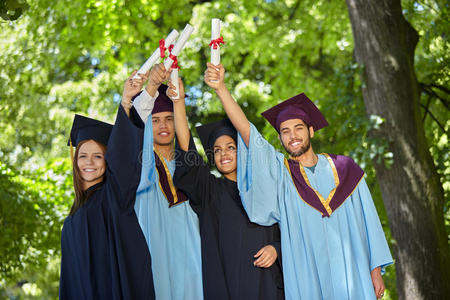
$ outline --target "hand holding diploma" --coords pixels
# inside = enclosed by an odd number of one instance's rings
[[[164,52],[175,40],[178,36],[179,34],[177,30],[172,30],[165,40],[160,40],[160,45],[140,68],[136,75],[134,75],[133,79],[135,79],[139,78],[139,74],[144,74],[148,72],[153,65],[157,62],[160,57],[165,57]]]
[[[171,70],[168,71],[166,70],[163,63],[161,63],[153,66],[150,72],[149,79],[148,83],[145,89],[146,89],[148,94],[153,97],[156,93],[157,90],[161,84],[169,79]]]
[[[214,65],[211,63],[207,63],[207,68],[204,74],[204,79],[205,83],[216,91],[217,92],[226,89],[225,82],[224,84],[225,71],[224,67],[220,64],[218,65]]]
[[[210,63],[207,63],[207,68],[204,74],[204,80],[207,85],[214,89],[217,95],[221,101],[225,111],[228,117],[233,124],[236,129],[241,135],[248,148],[250,136],[250,124],[246,116],[242,110],[239,105],[232,96],[228,90],[224,82],[225,75],[225,71],[224,67],[220,64],[216,66]]]
[[[175,91],[175,86],[172,82],[171,79],[168,83],[168,88],[166,92],[166,95],[175,103],[173,104],[178,104],[179,102],[183,102],[184,104],[185,95],[184,86],[182,82],[181,78],[178,78],[178,84],[179,90],[177,94]],[[174,99],[176,94],[180,95],[176,98],[178,99]]]
[[[136,74],[137,74],[137,70],[134,70],[132,74],[128,77],[124,84],[122,97],[121,104],[124,109],[126,114],[129,116],[130,109],[132,105],[131,102],[132,102],[132,98],[140,92],[145,81],[147,81],[148,75],[149,77],[149,71],[145,74],[139,74],[139,76],[137,79],[133,79]]]

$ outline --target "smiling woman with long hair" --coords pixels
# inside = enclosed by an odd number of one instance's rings
[[[106,153],[106,145],[93,139],[89,140],[82,140],[77,146],[73,160],[73,180],[75,195],[74,202],[70,211],[70,215],[72,215],[81,207],[82,207],[93,192],[93,189],[88,189],[90,185],[95,185],[95,184],[103,181],[105,171],[106,163],[104,156]],[[100,167],[97,166],[96,173],[91,175],[94,172],[90,170],[83,171],[83,168],[92,167],[96,167],[95,164],[100,165]],[[97,176],[92,184],[92,175]],[[85,152],[90,150],[90,154]],[[91,163],[95,166],[90,166]],[[93,155],[95,157],[89,157]]]
[[[139,158],[143,140],[144,124],[131,104],[132,97],[138,93],[147,77],[141,74],[142,79],[132,80],[135,71],[125,83],[122,100],[114,126],[92,119],[78,115],[75,116],[68,144],[77,148],[73,157],[73,171],[75,198],[69,214],[64,223],[61,239],[61,249],[62,253],[60,283],[60,299],[154,299],[154,293],[150,254],[134,211],[135,196],[140,177],[141,165]]]

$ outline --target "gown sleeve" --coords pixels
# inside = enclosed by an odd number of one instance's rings
[[[273,148],[261,135],[257,130],[254,125],[250,123],[251,128],[249,146],[247,147],[239,133],[238,144],[238,162],[237,175],[238,187],[241,199],[248,216],[251,221],[260,225],[267,226],[272,225],[280,221],[280,214],[279,203],[283,191],[282,180],[284,164],[284,156]]]
[[[153,97],[149,95],[146,89],[144,89],[134,98],[133,102],[133,106],[136,110],[137,113],[143,122],[146,123],[148,118],[151,113],[153,109],[156,98],[159,96],[159,92],[157,90]]]
[[[105,157],[107,163],[106,180],[107,184],[111,184],[120,194],[118,206],[123,209],[133,209],[135,198],[136,189],[139,182],[141,170],[140,157],[139,157],[142,147],[143,134],[144,130],[142,121],[133,107],[130,112],[130,117],[127,116],[122,106],[119,105],[118,114],[109,139],[107,147],[107,151]]]
[[[358,193],[361,202],[363,213],[364,222],[366,229],[370,262],[370,269],[371,271],[377,267],[381,267],[382,275],[385,271],[385,267],[393,263],[393,259],[390,252],[378,215],[369,190],[364,179],[362,179],[354,193]]]
[[[198,153],[191,134],[189,144],[189,148],[187,152],[180,149],[178,143],[176,146],[176,169],[173,178],[175,186],[184,192],[188,196],[191,206],[198,214],[203,210],[204,206],[214,198],[211,194],[214,183],[215,176],[211,174],[209,166]]]
[[[281,267],[281,242],[279,226],[278,224],[274,224],[272,227],[273,239],[271,243],[269,244],[271,245],[276,249],[277,255],[277,259],[279,262]]]

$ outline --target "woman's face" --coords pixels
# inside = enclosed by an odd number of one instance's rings
[[[84,184],[85,188],[87,188],[100,182],[103,181],[104,176],[106,168],[106,162],[104,156],[105,153],[98,143],[93,140],[89,140],[81,145],[79,151],[78,150],[77,164],[82,180]]]
[[[237,171],[237,167],[237,151],[236,153],[237,147],[235,141],[231,137],[227,135],[223,135],[216,139],[213,147],[215,164],[217,168],[221,173],[225,175],[230,174]]]

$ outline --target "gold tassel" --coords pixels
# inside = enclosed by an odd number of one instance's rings
[[[74,163],[74,158],[73,147],[72,143],[71,138],[69,138],[70,148],[70,155],[72,163]]]

